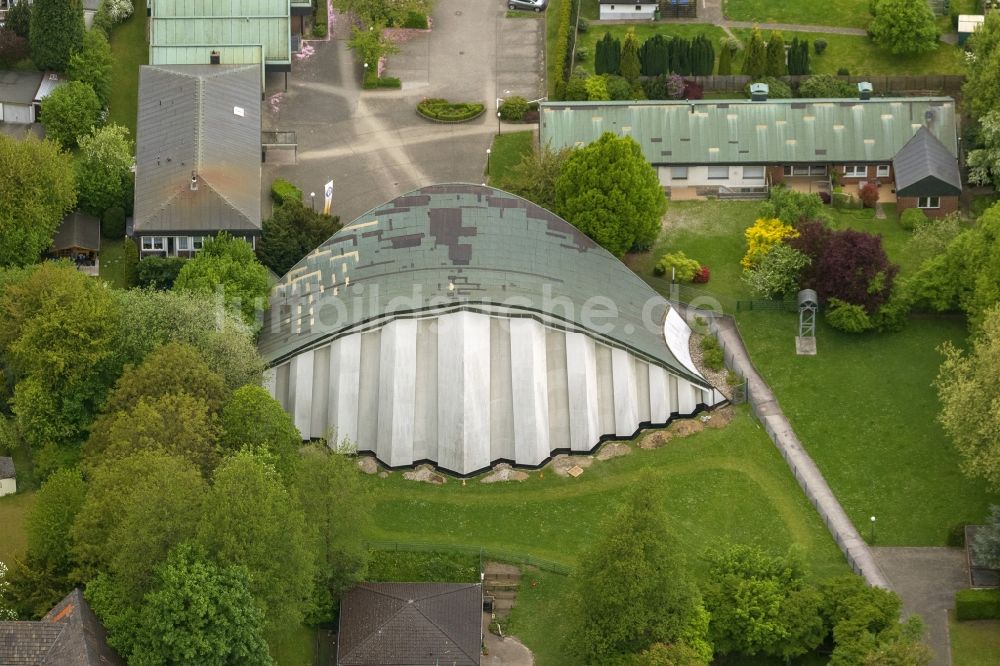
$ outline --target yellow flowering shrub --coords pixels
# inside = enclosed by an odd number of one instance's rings
[[[763,218],[758,220],[744,232],[747,244],[747,251],[741,261],[742,268],[748,270],[758,263],[768,252],[771,248],[789,239],[798,237],[799,233],[790,225],[785,224],[778,219]]]

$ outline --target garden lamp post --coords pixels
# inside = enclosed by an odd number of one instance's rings
[[[876,523],[876,516],[872,515],[870,518],[871,528],[871,544],[874,545],[875,543],[876,531],[875,533]]]
[[[498,110],[496,116],[497,114],[498,126],[498,136],[501,132],[501,114],[499,110]]]
[[[486,152],[487,159],[486,166],[486,173],[488,179],[489,177],[490,171],[490,167],[491,149],[487,147]]]
[[[310,194],[311,200],[311,206],[314,213],[316,209],[315,204],[315,192],[311,192]]]

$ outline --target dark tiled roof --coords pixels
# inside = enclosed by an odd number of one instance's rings
[[[443,664],[459,666],[479,666],[482,638],[482,590],[479,584],[427,583],[361,583],[344,596],[341,607],[337,663],[341,666],[383,665],[388,666],[417,666]]]
[[[925,126],[920,126],[912,137],[898,152],[893,159],[897,196],[938,196],[957,195],[961,193],[961,178],[957,160],[940,140]]]
[[[124,666],[125,662],[106,644],[106,631],[83,597],[79,589],[75,589],[37,622],[0,622],[0,664],[7,666]]]
[[[0,457],[0,479],[15,478],[16,474],[15,466],[12,457]]]
[[[261,129],[260,66],[180,65],[176,66],[143,66],[140,71],[140,80],[137,145],[134,232],[139,233],[215,233],[221,230],[260,232]],[[197,190],[191,190],[192,173],[197,175]]]
[[[65,217],[56,232],[52,246],[56,250],[79,248],[96,251],[100,249],[100,222],[97,218],[78,211],[74,211]]]

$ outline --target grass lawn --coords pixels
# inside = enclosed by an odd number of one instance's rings
[[[111,48],[113,56],[112,81],[113,82],[109,107],[109,121],[128,127],[134,140],[136,131],[138,84],[139,67],[148,63],[148,47],[145,36],[146,14],[144,3],[135,2],[135,11],[127,21],[114,29],[111,38]]]
[[[658,23],[649,23],[615,25],[607,24],[591,25],[588,32],[577,35],[577,50],[585,49],[588,55],[586,60],[577,63],[577,67],[581,67],[589,73],[594,73],[594,60],[596,53],[596,44],[607,32],[624,43],[625,35],[628,30],[634,30],[639,46],[647,39],[656,34],[661,34],[668,38],[676,36],[691,39],[703,34],[717,46],[725,35],[722,29],[710,24],[682,24],[666,22]],[[718,46],[715,52],[718,59]]]
[[[15,556],[23,556],[27,548],[27,540],[24,528],[24,523],[27,513],[34,504],[35,496],[33,491],[17,493],[0,498],[0,523],[3,527],[3,536],[0,540],[0,562],[10,564]]]
[[[490,184],[497,183],[508,170],[519,163],[524,155],[530,154],[535,142],[533,129],[524,131],[509,131],[496,136],[491,147],[491,152],[488,169],[488,180]]]
[[[102,239],[101,244],[99,274],[100,278],[116,288],[124,289],[128,288],[125,279],[123,244],[122,240],[114,240]]]
[[[956,666],[992,666],[1000,662],[1000,621],[971,621],[959,622],[954,619],[954,613],[949,610],[949,617],[952,661]]]
[[[707,547],[716,541],[757,542],[781,553],[794,543],[802,547],[813,576],[824,577],[848,570],[828,532],[792,477],[786,465],[763,431],[744,411],[727,427],[676,440],[656,451],[635,450],[631,455],[596,464],[578,479],[557,477],[554,473],[534,474],[524,483],[485,485],[472,480],[465,486],[453,479],[439,487],[405,481],[399,473],[386,479],[368,478],[374,492],[374,523],[369,538],[405,542],[414,541],[481,546],[530,555],[573,565],[597,532],[600,521],[630,487],[639,474],[648,469],[663,481],[665,510],[679,545],[697,570],[703,565],[698,559]]]
[[[272,649],[272,656],[278,666],[313,666],[315,657],[316,643],[316,629],[304,626],[300,626],[288,632],[281,638],[280,643]]]
[[[861,28],[866,28],[872,17],[869,13],[869,0],[843,0],[833,3],[825,3],[796,0],[724,0],[724,12],[727,18],[734,20],[753,21],[760,23],[782,23],[812,25],[824,25]]]
[[[817,39],[827,40],[828,45],[823,54],[817,56],[814,50],[810,52],[810,64],[814,74],[836,74],[840,68],[846,68],[854,77],[868,74],[891,75],[964,74],[966,69],[962,50],[956,46],[940,43],[935,51],[918,56],[906,55],[895,55],[875,45],[868,37],[822,33],[803,33],[783,32],[783,37],[787,44],[795,37],[813,42]],[[808,2],[796,3],[805,8],[822,7],[824,11],[834,11],[842,5],[835,3],[820,4]],[[749,38],[751,30],[735,29],[734,33],[745,43]],[[770,35],[765,31],[765,39]]]

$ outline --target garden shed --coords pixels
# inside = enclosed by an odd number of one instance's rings
[[[973,32],[984,23],[985,15],[959,15],[957,27],[959,44],[963,46]]]
[[[630,20],[653,19],[659,6],[659,2],[650,2],[646,0],[637,0],[633,2],[618,0],[600,0],[600,20]]]
[[[12,457],[0,457],[0,497],[16,493],[17,489],[16,482],[16,472],[14,463]]]
[[[96,275],[98,270],[98,257],[101,245],[100,222],[98,218],[85,214],[79,211],[73,211],[65,217],[56,231],[50,253],[55,257],[68,259],[75,262],[80,269],[87,273]]]
[[[900,213],[908,208],[919,207],[930,217],[940,217],[957,210],[962,187],[960,173],[957,159],[926,126],[921,126],[893,159],[896,187],[897,209]]]

